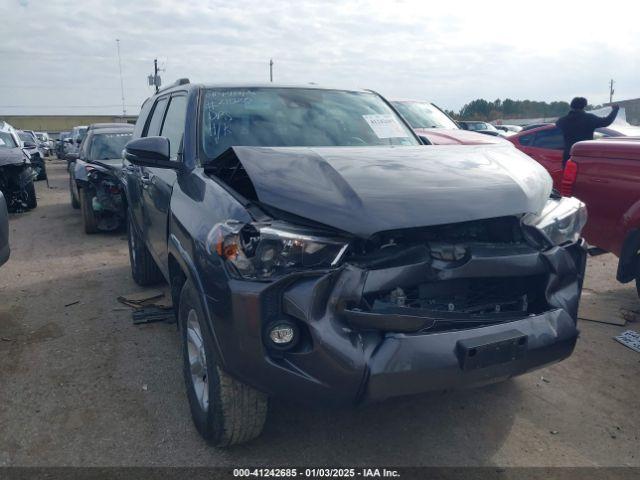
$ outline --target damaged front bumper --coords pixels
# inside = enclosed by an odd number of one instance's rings
[[[524,246],[479,246],[469,252],[464,261],[453,262],[428,261],[382,269],[369,269],[348,264],[337,270],[321,273],[293,274],[272,283],[230,280],[231,301],[227,304],[207,294],[208,310],[215,313],[214,330],[224,368],[239,379],[271,395],[315,402],[353,404],[430,391],[475,386],[499,381],[566,358],[572,353],[579,333],[576,324],[578,306],[586,262],[586,249],[581,241],[540,251]],[[290,351],[274,349],[264,332],[270,325],[283,320],[296,323],[300,339]]]

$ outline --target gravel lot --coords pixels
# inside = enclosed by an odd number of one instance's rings
[[[132,325],[130,310],[117,302],[116,296],[142,290],[131,281],[125,234],[84,235],[79,212],[70,207],[65,162],[49,162],[51,188],[38,181],[39,207],[33,211],[10,217],[12,257],[0,270],[0,465],[110,465],[277,465],[497,465],[501,466],[618,465],[640,466],[640,355],[613,341],[612,337],[627,328],[640,330],[638,322],[624,327],[581,321],[581,336],[575,354],[564,362],[499,385],[473,390],[401,399],[356,410],[315,409],[275,399],[264,434],[255,441],[225,451],[207,447],[192,426],[181,373],[178,336],[174,324]],[[607,255],[590,259],[587,287],[600,296],[613,289],[635,300],[635,287],[615,283],[615,258]]]

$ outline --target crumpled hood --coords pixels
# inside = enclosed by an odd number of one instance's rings
[[[426,137],[433,145],[471,145],[494,144],[500,144],[506,141],[501,137],[491,136],[475,132],[459,129],[459,130],[439,128],[417,128],[413,130],[419,135]]]
[[[233,147],[233,151],[252,181],[259,201],[276,208],[365,238],[382,231],[452,223],[541,211],[551,192],[552,182],[546,170],[536,162],[510,145],[483,146],[350,147],[332,147],[310,148]]]
[[[101,160],[89,161],[86,163],[93,163],[102,166],[106,168],[117,172],[121,171],[123,166],[122,159],[118,158],[119,159],[107,159]]]
[[[23,152],[20,148],[0,148],[0,167],[8,165],[17,164],[22,164],[26,158],[25,154]]]

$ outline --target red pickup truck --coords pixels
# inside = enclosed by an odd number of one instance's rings
[[[618,281],[625,283],[635,279],[640,296],[640,137],[616,137],[576,143],[571,150],[571,157],[565,168],[560,188],[562,195],[577,197],[587,205],[589,216],[583,235],[590,245],[615,254],[619,257],[617,276]]]

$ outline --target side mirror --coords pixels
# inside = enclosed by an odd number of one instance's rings
[[[156,136],[157,137],[149,137],[139,138],[131,141],[125,146],[124,158],[135,165],[159,168],[176,169],[180,169],[181,163],[170,160],[170,143],[168,138]]]
[[[79,145],[81,143],[81,139],[79,138],[74,141]]]
[[[70,144],[74,142],[73,141],[71,138],[68,138],[64,139],[64,143],[65,142]]]
[[[30,149],[35,148],[37,147],[35,143],[28,141],[24,141],[23,144],[24,148]]]

